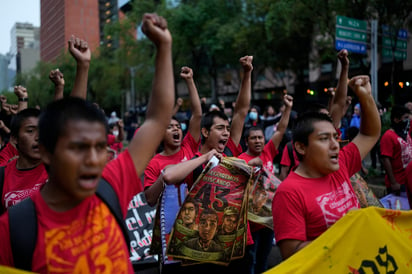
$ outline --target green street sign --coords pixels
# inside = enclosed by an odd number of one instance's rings
[[[337,16],[336,19],[336,25],[345,28],[349,28],[357,30],[363,32],[361,31],[366,32],[367,30],[367,21],[360,20],[347,17],[343,16]]]
[[[345,29],[341,28],[338,26],[336,26],[336,39],[351,40],[351,41],[366,42],[367,40],[367,33],[365,32],[361,32],[349,29]]]
[[[392,50],[387,48],[382,48],[382,58],[388,59],[392,59],[392,55],[393,53],[396,60],[406,60],[407,58],[407,52],[405,51],[395,50],[395,52],[392,52]]]
[[[396,49],[406,50],[407,48],[407,41],[405,40],[401,40],[398,38],[396,42]],[[382,46],[385,47],[392,48],[392,42],[391,38],[387,37],[382,37]]]

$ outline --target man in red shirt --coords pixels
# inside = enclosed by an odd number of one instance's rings
[[[200,137],[200,124],[202,116],[202,112],[201,105],[197,89],[194,82],[192,69],[188,67],[182,67],[180,76],[185,80],[188,88],[191,108],[191,114],[188,131],[183,139],[183,132],[180,123],[176,117],[172,117],[169,126],[165,132],[162,144],[163,144],[163,150],[152,158],[145,170],[144,181],[145,195],[149,205],[154,206],[157,202],[159,197],[163,190],[163,182],[161,178],[159,178],[162,169],[169,165],[177,164],[191,159],[199,149]]]
[[[244,159],[247,163],[258,156],[262,162],[262,165],[274,174],[273,161],[278,152],[278,148],[287,128],[291,111],[293,104],[293,98],[288,95],[284,95],[283,101],[285,106],[285,109],[279,122],[277,129],[267,144],[265,146],[265,139],[263,129],[258,127],[252,127],[247,130],[245,134],[246,143],[247,147],[247,151],[242,154],[237,158]],[[253,222],[249,222],[252,236],[254,242],[249,251],[252,258],[249,273],[261,273],[267,270],[267,259],[272,248],[273,236],[273,230],[270,229],[264,226]]]
[[[107,126],[104,114],[92,104],[79,98],[71,97],[53,102],[46,109],[39,120],[39,145],[41,157],[46,167],[49,177],[49,182],[31,197],[35,206],[37,221],[37,236],[36,247],[33,253],[31,271],[43,273],[74,273],[81,272],[94,273],[98,272],[111,273],[134,273],[129,257],[129,247],[114,216],[106,205],[95,193],[101,177],[109,183],[117,195],[123,216],[132,197],[137,193],[142,191],[142,185],[139,179],[159,144],[172,114],[175,91],[169,87],[174,86],[171,50],[172,38],[168,30],[166,21],[155,14],[144,14],[143,19],[142,30],[157,48],[153,88],[146,115],[146,120],[125,151],[117,158],[106,165]],[[0,234],[2,238],[0,249],[0,265],[14,266],[10,241],[9,214],[5,214],[0,217]]]
[[[375,144],[380,135],[380,120],[378,111],[371,93],[371,88],[368,76],[357,76],[350,80],[349,85],[358,97],[361,105],[362,113],[360,132],[350,143],[341,150],[337,139],[338,134],[329,116],[321,113],[310,113],[302,116],[293,133],[294,146],[300,161],[299,166],[281,183],[276,191],[272,205],[272,209],[275,236],[283,258],[287,258],[313,241],[351,209],[359,208],[359,203],[350,182],[350,177],[361,168],[361,161]]]
[[[4,210],[30,196],[42,186],[46,181],[48,177],[47,173],[41,160],[38,141],[38,122],[40,111],[34,108],[29,108],[19,112],[12,120],[11,125],[11,135],[18,150],[19,157],[11,161],[5,166],[4,175],[2,179],[4,184],[2,189],[1,202],[2,207]]]
[[[405,191],[406,175],[405,170],[407,166],[412,160],[412,139],[410,133],[410,128],[409,109],[403,106],[395,105],[391,110],[391,128],[384,133],[381,138],[380,145],[381,155],[383,166],[386,172],[385,179],[385,183],[388,193],[392,193],[399,195],[400,191]]]
[[[249,107],[251,95],[251,73],[253,68],[252,64],[253,56],[243,56],[240,60],[244,73],[239,93],[236,102],[231,125],[229,125],[229,121],[226,115],[219,111],[211,111],[203,116],[201,126],[201,146],[200,151],[196,154],[196,158],[171,166],[165,168],[162,178],[166,184],[180,184],[183,182],[187,183],[189,190],[200,174],[195,174],[194,170],[206,163],[214,156],[222,157],[222,155],[233,156],[238,156],[241,152],[240,142],[244,123]],[[225,267],[212,264],[206,264],[182,267],[175,271],[187,273],[204,273],[201,271],[212,271],[221,272],[226,271],[227,273],[242,272],[247,268],[248,263],[246,259],[231,262],[228,267]],[[248,235],[247,245],[253,243],[250,233]]]

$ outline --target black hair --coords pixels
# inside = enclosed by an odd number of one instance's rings
[[[243,136],[246,142],[247,142],[248,138],[249,138],[251,130],[252,131],[261,131],[263,134],[264,136],[264,131],[261,127],[257,126],[253,126],[247,129],[246,130]]]
[[[314,130],[314,123],[324,121],[332,123],[331,117],[326,114],[317,112],[306,112],[301,114],[299,118],[297,119],[295,127],[293,131],[293,143],[299,142],[306,146],[308,145],[309,136]],[[296,153],[300,161],[304,158],[301,155],[295,150]]]
[[[15,115],[12,119],[10,125],[11,136],[15,137],[16,139],[18,136],[18,134],[23,122],[27,119],[33,117],[38,118],[40,115],[40,110],[36,108],[27,108],[23,110],[22,110]]]
[[[52,102],[49,104],[40,116],[39,125],[39,143],[43,145],[49,153],[54,153],[55,147],[59,138],[65,134],[65,129],[69,121],[79,121],[98,122],[102,124],[106,131],[106,137],[108,133],[107,130],[108,127],[106,118],[102,111],[99,109],[92,103],[77,97],[69,97]]]
[[[398,105],[396,105],[392,107],[391,112],[391,123],[394,123],[394,120],[397,119],[401,119],[404,114],[408,113],[408,114],[410,113],[409,109],[404,106]]]
[[[214,118],[220,118],[226,121],[229,121],[228,117],[222,112],[220,111],[212,111],[203,115],[201,122],[201,128],[205,128],[209,132],[214,122]],[[205,139],[202,134],[201,139],[201,143],[203,144],[205,143]]]
[[[346,136],[347,136],[349,141],[351,141],[356,137],[359,132],[359,128],[358,128],[354,126],[350,127],[346,130]]]
[[[326,106],[323,104],[315,102],[316,103],[313,103],[309,104],[307,111],[308,112],[319,112],[323,109],[324,109],[328,110],[327,106]]]

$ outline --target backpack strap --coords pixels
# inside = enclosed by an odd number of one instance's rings
[[[293,152],[293,142],[291,141],[287,143],[288,154],[291,161],[291,165],[289,171],[289,173],[291,169],[292,170],[295,165],[295,160]]]
[[[122,212],[118,197],[112,186],[108,183],[105,179],[101,178],[97,189],[96,194],[108,207],[111,212],[115,218],[121,229],[127,246],[128,248],[130,245],[130,240],[128,232]]]
[[[32,268],[32,259],[36,244],[37,238],[37,218],[34,203],[31,198],[27,198],[8,209],[9,218],[10,242],[13,256],[14,266],[17,268],[30,271]]]
[[[225,156],[226,155],[228,157],[233,157],[233,153],[226,145],[223,152]]]
[[[0,200],[3,196],[4,179],[5,171],[5,166],[1,166],[0,169]],[[3,205],[3,201],[0,201],[0,215],[4,213],[6,210],[4,206]]]

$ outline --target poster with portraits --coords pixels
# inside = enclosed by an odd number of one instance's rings
[[[211,263],[226,265],[233,259],[243,257],[245,251],[247,232],[247,206],[248,196],[253,170],[244,160],[232,157],[224,157],[217,166],[205,170],[199,177],[189,192],[180,209],[173,227],[167,247],[167,256],[171,256],[175,259],[182,260],[182,264]]]
[[[355,174],[351,176],[350,181],[356,195],[359,201],[361,208],[369,207],[370,206],[383,207],[382,203],[378,199],[373,192],[371,188],[369,188],[367,183],[362,177],[359,173],[355,173]]]
[[[277,188],[281,182],[274,174],[269,171],[264,167],[255,170],[253,184],[250,190],[249,197],[248,216],[248,220],[256,223],[261,224],[273,230],[272,203],[275,192]]]

